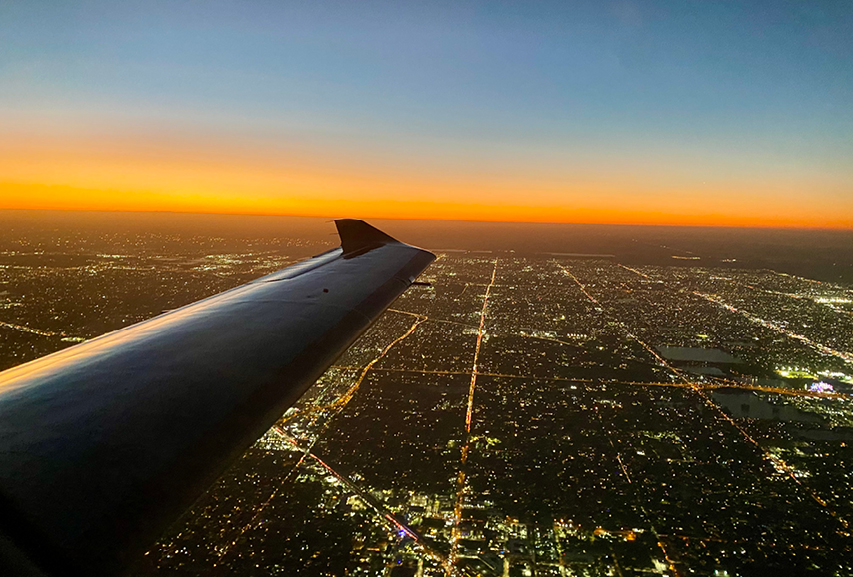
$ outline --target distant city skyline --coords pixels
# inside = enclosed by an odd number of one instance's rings
[[[411,219],[853,228],[853,7],[848,3],[672,3],[629,1],[610,2],[267,3],[108,3],[100,1],[62,5],[10,1],[0,6],[0,86],[0,208],[269,214]]]

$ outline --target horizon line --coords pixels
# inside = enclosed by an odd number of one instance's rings
[[[318,214],[292,214],[272,212],[241,212],[182,210],[120,209],[15,207],[0,207],[0,211],[29,212],[99,213],[198,215],[206,216],[316,218],[335,220],[341,218],[351,218],[363,220],[477,223],[565,225],[667,227],[694,228],[710,228],[784,230],[801,230],[853,232],[853,226],[822,226],[790,224],[733,224],[729,223],[709,224],[693,224],[650,222],[565,221],[535,220],[472,219],[448,217],[444,218],[431,218],[374,216],[366,215],[362,216]]]

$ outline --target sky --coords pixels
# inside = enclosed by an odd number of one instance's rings
[[[70,2],[0,0],[0,208],[25,208],[312,215],[340,217],[853,228],[853,3],[843,0],[802,2],[649,1],[333,2],[314,1]]]

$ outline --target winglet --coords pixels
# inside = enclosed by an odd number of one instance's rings
[[[400,242],[376,228],[361,220],[351,219],[340,219],[335,221],[339,236],[341,240],[341,246],[345,255],[362,249],[373,248],[379,245]]]

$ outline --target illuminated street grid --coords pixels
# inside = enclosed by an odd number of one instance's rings
[[[479,253],[446,253],[421,278],[432,286],[413,287],[319,381],[150,551],[138,575],[384,575],[388,576],[757,575],[774,568],[787,574],[846,575],[853,573],[851,472],[853,468],[853,292],[845,287],[765,271],[624,265],[610,261]],[[238,284],[291,262],[295,257],[276,251],[206,254],[201,240],[198,253],[166,256],[155,251],[84,258],[41,253],[6,255],[0,273],[0,334],[5,367]]]

